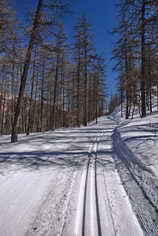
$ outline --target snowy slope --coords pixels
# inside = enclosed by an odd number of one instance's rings
[[[158,120],[157,105],[153,106],[153,114],[149,114],[144,118],[140,118],[138,113],[135,114],[134,119],[130,119],[126,120],[122,118],[121,117],[120,107],[117,107],[111,116],[112,119],[116,121],[119,125],[118,124],[117,130],[120,134],[121,139],[123,140],[132,151],[136,157],[137,156],[144,164],[144,165],[149,166],[154,172],[156,176],[158,172],[158,168],[157,164],[158,164],[157,158],[158,142]]]
[[[113,136],[114,149],[117,154],[116,161],[118,170],[120,174],[122,181],[127,192],[131,199],[132,204],[136,211],[139,219],[143,226],[146,230],[148,235],[158,235],[158,228],[155,224],[158,220],[157,214],[158,210],[158,159],[157,155],[158,145],[158,116],[157,112],[144,118],[139,118],[139,114],[135,114],[134,119],[130,119],[126,120],[120,117],[120,110],[118,107],[112,115],[112,119],[117,120],[119,124],[114,131]],[[126,181],[129,175],[130,172],[130,178],[134,179],[137,184],[130,182],[130,186]],[[141,219],[143,214],[143,220]],[[145,198],[142,196],[145,195]]]
[[[92,235],[96,236],[100,235],[100,230],[103,235],[115,236],[113,235],[123,236],[134,235],[139,236],[143,235],[144,230],[142,229],[136,216],[136,212],[131,204],[127,191],[123,186],[113,158],[113,144],[112,135],[114,130],[117,126],[115,122],[105,117],[100,117],[97,125],[92,124],[88,127],[82,128],[63,129],[52,132],[33,134],[28,137],[22,134],[18,143],[11,144],[9,135],[0,137],[0,186],[0,236],[45,235],[55,236],[59,235],[68,236],[81,235],[83,228],[86,236]],[[85,188],[86,175],[87,177],[87,187]],[[82,225],[85,220],[84,228]],[[83,219],[83,211],[85,215]]]

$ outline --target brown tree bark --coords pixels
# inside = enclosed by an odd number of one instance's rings
[[[141,18],[141,116],[144,117],[146,116],[146,101],[145,84],[145,73],[146,75],[145,70],[145,0],[142,0]]]
[[[34,42],[36,37],[36,32],[38,27],[40,14],[43,3],[44,0],[39,0],[38,3],[37,7],[33,24],[32,31],[28,47],[24,64],[23,73],[22,73],[20,86],[18,98],[15,110],[14,119],[12,127],[11,140],[11,142],[15,142],[18,140],[17,133],[17,126],[20,113],[21,106],[23,97],[24,96],[24,92],[26,84],[27,77],[30,65],[31,58],[33,46],[34,46]]]

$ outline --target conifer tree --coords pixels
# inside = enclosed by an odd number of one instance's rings
[[[21,79],[19,93],[15,110],[14,119],[13,123],[12,128],[11,142],[16,142],[17,140],[17,131],[18,117],[19,119],[21,105],[24,94],[26,83],[27,78],[29,70],[32,53],[33,48],[36,43],[37,37],[39,34],[41,27],[50,25],[53,23],[51,22],[46,19],[46,23],[44,20],[43,22],[43,14],[45,6],[46,6],[44,0],[38,0],[38,2],[35,14],[33,20],[33,21],[30,38],[27,49],[24,63],[23,72],[21,76]],[[60,1],[53,1],[51,5],[49,7],[53,9],[57,9],[62,7],[61,6]]]
[[[87,100],[88,86],[88,73],[90,65],[92,53],[93,53],[93,49],[92,44],[91,35],[90,31],[91,27],[86,17],[82,16],[79,20],[78,23],[75,28],[76,32],[75,39],[76,39],[75,46],[75,61],[77,65],[77,103],[78,117],[77,119],[79,124],[80,116],[80,111],[82,111],[83,117],[83,125],[87,126],[88,116],[87,106],[88,102]],[[81,95],[80,92],[82,89],[82,94],[83,100],[81,103],[80,99]]]

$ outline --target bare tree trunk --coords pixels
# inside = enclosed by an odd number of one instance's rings
[[[43,65],[42,68],[43,66],[42,71],[42,79],[41,94],[41,109],[40,118],[41,122],[39,123],[41,123],[40,127],[40,131],[42,131],[43,127],[43,114],[44,100],[44,87],[45,73],[45,61],[43,61]]]
[[[87,73],[87,49],[85,49],[84,56],[85,61],[84,64],[85,62],[84,69],[84,118],[83,122],[84,126],[87,126],[87,76],[88,78]]]
[[[56,117],[55,113],[56,103],[57,88],[58,79],[59,67],[59,54],[57,54],[56,63],[55,78],[54,84],[53,99],[53,103],[52,116],[53,118],[52,123],[52,127],[53,131],[55,129]]]
[[[80,52],[79,55],[77,56],[79,56],[78,60],[77,71],[77,126],[80,126]]]
[[[14,93],[15,79],[15,65],[13,62],[12,67],[12,73],[11,88],[11,97],[12,95],[11,102],[12,100],[11,105],[11,125],[13,122],[14,109],[15,97]]]
[[[128,119],[129,117],[129,97],[127,91],[126,94],[126,111],[125,118]]]
[[[123,117],[123,92],[121,88],[121,117]]]
[[[142,4],[141,17],[142,24],[141,31],[141,61],[142,59],[141,64],[142,62],[141,67],[141,116],[144,117],[146,116],[146,102],[145,85],[145,1],[143,0]]]
[[[38,70],[37,72],[36,79],[35,92],[33,106],[32,118],[30,124],[30,130],[34,131],[33,130],[33,129],[35,125],[34,126],[36,118],[36,116],[37,112],[38,114],[37,107],[37,102],[38,88],[39,79],[38,78]]]
[[[5,117],[5,113],[6,99],[6,93],[4,93],[3,98],[3,103],[2,110],[2,114],[1,127],[1,134],[3,134],[4,126]]]
[[[62,113],[61,122],[61,126],[64,127],[64,122],[65,116],[64,118],[65,103],[65,90],[64,75],[65,74],[64,71],[65,73],[64,66],[64,59],[62,55],[62,61],[61,76],[61,103]]]
[[[30,63],[32,52],[33,47],[35,38],[36,38],[36,32],[39,22],[40,12],[43,4],[43,0],[39,0],[38,2],[38,6],[37,7],[33,24],[32,32],[29,44],[27,51],[25,60],[24,65],[23,72],[21,77],[21,81],[20,85],[19,94],[16,107],[15,110],[13,125],[12,127],[11,142],[16,142],[18,138],[17,137],[17,129],[16,131],[19,116],[20,114],[21,105],[24,94],[24,92],[26,84],[27,77],[30,65]]]
[[[28,122],[27,131],[27,135],[29,135],[31,128],[32,115],[31,112],[32,114],[32,109],[33,95],[34,89],[35,75],[36,60],[36,48],[35,51],[33,66],[32,79],[31,90],[31,94],[29,107]]]

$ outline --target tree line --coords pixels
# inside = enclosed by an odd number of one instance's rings
[[[123,110],[123,105],[125,102],[125,115],[126,119],[133,116],[136,109],[139,111],[141,117],[145,117],[148,112],[152,114],[154,98],[156,98],[157,108],[158,106],[158,82],[157,78],[158,74],[158,19],[157,15],[158,11],[158,2],[153,0],[121,0],[118,4],[118,14],[119,22],[118,26],[114,29],[113,33],[117,35],[117,41],[114,48],[113,53],[113,58],[117,61],[114,70],[119,71],[118,82],[119,99]]]
[[[22,24],[16,14],[15,9],[13,10],[6,0],[1,0],[0,3],[0,134],[11,134],[11,142],[17,142],[17,133],[25,133],[28,135],[32,132],[38,132],[57,129],[55,128],[78,126],[82,125],[86,126],[88,122],[95,119],[97,123],[97,117],[103,114],[106,100],[105,67],[105,61],[103,56],[99,55],[94,47],[91,27],[86,16],[81,16],[74,28],[74,37],[71,44],[69,36],[65,33],[65,26],[61,16],[67,11],[68,5],[65,1],[57,0],[38,0],[35,11],[29,14],[30,20],[30,24]]]

